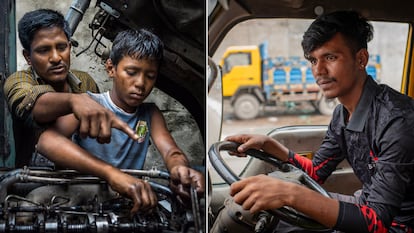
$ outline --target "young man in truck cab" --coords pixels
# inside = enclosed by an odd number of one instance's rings
[[[59,118],[53,126],[45,131],[40,137],[37,147],[41,153],[59,165],[97,176],[107,181],[114,190],[131,198],[134,203],[132,212],[149,210],[157,205],[157,199],[149,184],[143,180],[135,178],[118,169],[143,169],[149,144],[151,139],[163,157],[171,179],[170,185],[173,191],[188,201],[191,197],[189,192],[191,185],[201,195],[204,191],[204,177],[201,172],[192,169],[186,156],[176,144],[168,130],[163,115],[154,103],[143,103],[154,87],[163,55],[163,45],[160,39],[151,32],[142,29],[137,31],[131,30],[120,32],[114,40],[110,56],[106,64],[109,77],[113,79],[113,87],[110,91],[99,94],[89,93],[93,99],[112,111],[132,128],[135,128],[139,137],[136,141],[121,131],[113,128],[111,143],[102,145],[90,138],[82,138],[77,132],[80,123],[73,113]],[[72,134],[76,144],[70,140]],[[50,143],[51,139],[55,143]]]
[[[6,79],[4,86],[4,92],[13,120],[13,128],[15,141],[16,159],[16,167],[22,167],[29,164],[35,149],[35,145],[43,127],[55,120],[59,117],[73,112],[81,122],[80,129],[81,135],[88,135],[103,143],[110,142],[111,127],[116,127],[123,130],[132,137],[136,137],[131,129],[111,112],[104,108],[86,94],[80,94],[87,91],[98,92],[98,87],[94,80],[85,72],[70,69],[70,53],[71,49],[69,25],[61,13],[48,9],[39,9],[26,13],[18,22],[18,35],[23,48],[23,55],[30,67],[26,70],[16,72]]]
[[[367,43],[373,38],[373,27],[355,11],[338,11],[319,16],[309,27],[303,37],[302,45],[305,56],[311,63],[313,74],[324,95],[330,98],[337,98],[341,104],[336,107],[325,138],[312,160],[300,156],[272,138],[261,135],[236,135],[227,137],[226,140],[241,143],[236,152],[241,155],[249,148],[260,149],[283,161],[291,163],[305,171],[319,183],[323,183],[331,174],[339,163],[345,159],[350,163],[355,173],[363,184],[360,194],[355,196],[334,195],[335,198],[327,198],[303,186],[262,175],[246,178],[231,185],[231,194],[236,202],[252,212],[289,206],[305,214],[327,227],[336,230],[347,232],[413,232],[414,226],[414,102],[411,98],[400,93],[385,85],[379,85],[368,75],[365,69],[368,59]]]

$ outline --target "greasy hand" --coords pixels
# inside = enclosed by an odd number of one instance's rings
[[[197,192],[199,197],[204,193],[205,189],[205,180],[203,174],[193,169],[183,165],[175,165],[170,171],[170,175],[171,181],[170,183],[171,189],[183,199],[183,201],[188,201],[191,199],[190,192],[190,188],[192,184]]]
[[[259,175],[246,178],[232,184],[230,188],[230,195],[233,196],[235,202],[241,205],[244,209],[249,210],[252,214],[262,210],[276,209],[287,205],[290,196],[288,191],[292,184],[281,180],[264,175]]]
[[[241,157],[246,156],[244,152],[249,149],[255,149],[259,150],[263,149],[265,143],[268,139],[268,137],[264,135],[243,134],[239,134],[241,135],[235,135],[226,137],[225,140],[227,141],[231,141],[236,142],[242,144],[236,149],[239,151],[235,152],[230,152],[228,153],[232,155],[243,156]]]
[[[88,136],[92,138],[96,138],[99,143],[109,143],[111,135],[111,128],[116,128],[123,131],[130,137],[136,141],[138,137],[132,129],[124,122],[118,118],[116,116],[113,112],[99,104],[85,93],[72,96],[72,110],[76,117],[80,122],[79,132],[81,137],[85,137]]]
[[[137,178],[131,176],[121,171],[117,171],[112,173],[108,181],[112,189],[117,192],[124,196],[131,198],[134,204],[133,208],[131,210],[131,214],[135,214],[138,210],[143,212],[153,209],[157,204],[157,196],[153,191],[149,183]]]

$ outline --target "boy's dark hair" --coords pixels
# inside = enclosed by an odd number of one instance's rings
[[[345,38],[352,52],[355,53],[363,48],[367,48],[367,44],[373,37],[373,28],[371,24],[357,12],[353,11],[336,11],[334,12],[325,14],[318,17],[309,27],[303,36],[302,45],[305,57],[308,58],[310,53],[328,41],[337,33],[341,33]]]
[[[25,13],[18,23],[18,35],[21,43],[24,49],[30,53],[30,47],[36,32],[41,29],[54,27],[58,27],[62,29],[69,41],[70,39],[70,30],[68,22],[65,20],[63,15],[59,12],[54,10],[48,9],[39,9]]]
[[[143,29],[137,30],[126,30],[118,33],[113,42],[113,45],[110,54],[111,62],[116,66],[123,57],[127,56],[131,57],[135,59],[149,59],[155,61],[159,66],[163,58],[163,43],[158,36],[147,30]]]

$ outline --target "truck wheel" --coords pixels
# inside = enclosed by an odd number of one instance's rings
[[[260,108],[260,104],[258,100],[254,95],[249,94],[245,93],[247,94],[241,94],[235,101],[233,107],[235,115],[238,119],[245,120],[253,119],[257,117],[259,113]]]
[[[324,96],[323,95],[318,104],[318,109],[321,114],[326,115],[332,115],[335,108],[339,103],[340,102],[336,99],[338,98],[330,99],[328,99]]]

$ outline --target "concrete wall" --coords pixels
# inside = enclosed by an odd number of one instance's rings
[[[202,136],[195,121],[185,108],[178,102],[157,89],[154,90],[146,101],[155,102],[162,112],[167,122],[167,126],[178,145],[187,155],[194,166],[202,166],[205,159],[205,148]],[[93,47],[80,55],[75,55],[87,48],[92,39],[91,35],[91,31],[88,26],[98,9],[95,8],[96,0],[92,0],[90,5],[72,38],[78,42],[80,46],[72,48],[71,68],[86,71],[95,79],[102,91],[106,91],[110,89],[112,84],[105,71],[100,58],[93,52]],[[20,19],[25,12],[41,8],[48,8],[60,11],[65,16],[73,0],[64,0],[60,1],[50,0],[16,0],[16,23]],[[152,145],[149,150],[146,166],[148,168],[155,166],[162,169],[164,168],[163,161],[156,148]],[[22,48],[19,41],[17,41],[17,69],[26,69],[27,65],[22,55]]]

